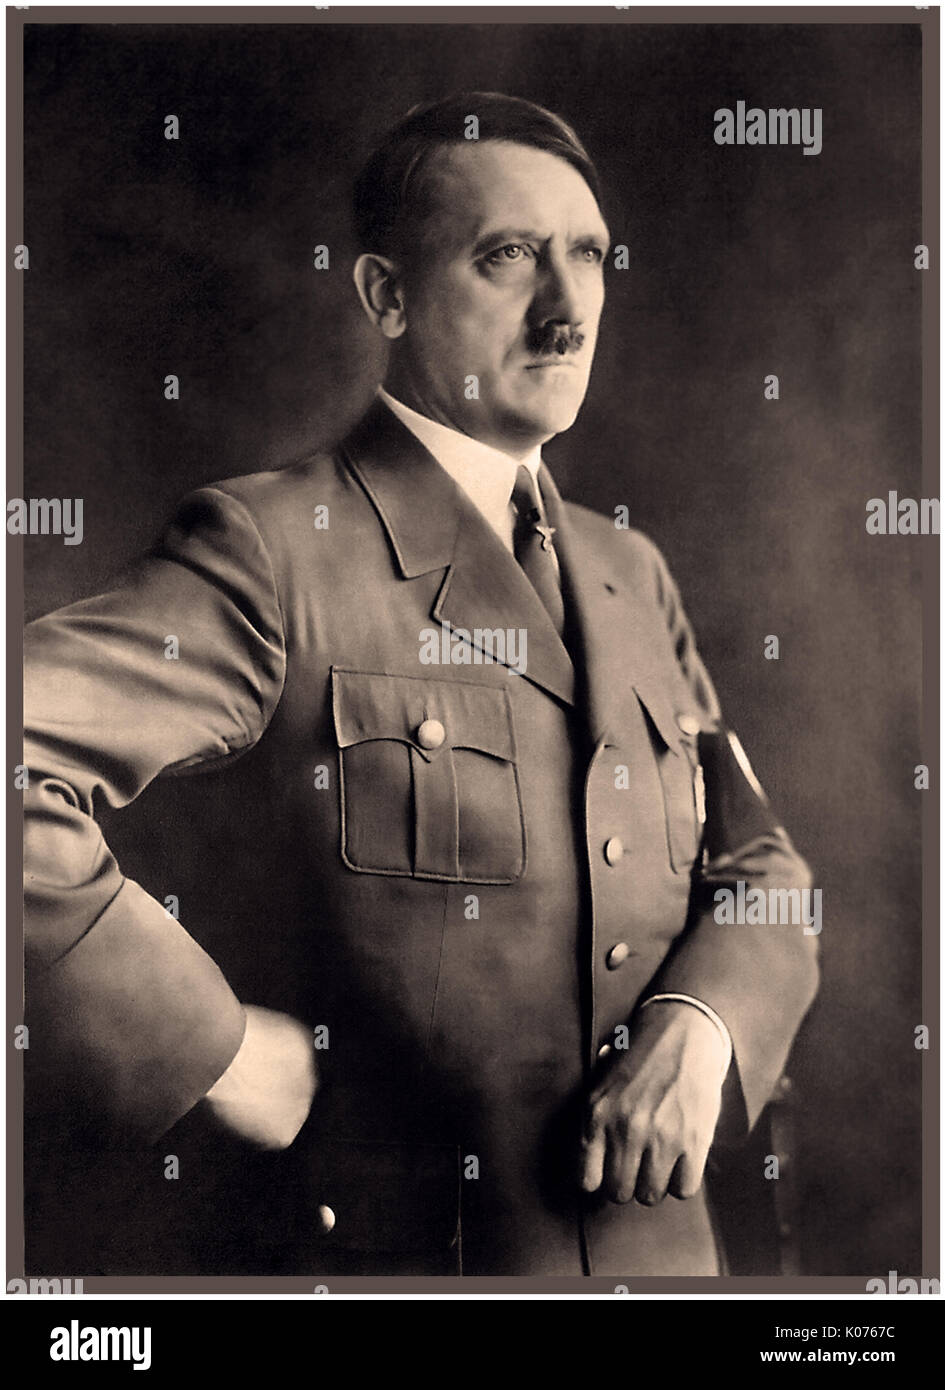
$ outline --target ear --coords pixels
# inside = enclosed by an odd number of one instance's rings
[[[397,269],[394,262],[385,257],[374,254],[361,254],[353,267],[353,278],[362,305],[371,322],[389,339],[396,339],[405,332],[406,324],[402,290],[397,282]]]

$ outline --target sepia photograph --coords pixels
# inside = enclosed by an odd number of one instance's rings
[[[23,158],[8,161],[8,706],[10,729],[8,968],[8,1274],[19,1292],[271,1291],[430,1290],[597,1293],[938,1293],[938,954],[937,9],[340,8],[8,11],[8,82],[18,84]],[[63,1326],[52,1360],[94,1359]]]

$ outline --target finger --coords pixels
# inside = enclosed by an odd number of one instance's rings
[[[638,1172],[645,1148],[645,1138],[632,1123],[619,1117],[608,1126],[607,1151],[604,1168],[603,1187],[606,1195],[611,1201],[622,1204],[628,1203],[633,1199]]]
[[[580,1181],[582,1189],[586,1192],[593,1192],[599,1189],[603,1180],[606,1145],[606,1128],[602,1112],[596,1106],[589,1109],[581,1146],[581,1172]]]
[[[606,1061],[598,1064],[597,1079],[588,1094],[588,1102],[589,1110],[593,1111],[602,1105],[607,1105],[608,1094],[615,1085],[614,1066]]]
[[[636,1181],[635,1198],[642,1206],[655,1207],[665,1199],[674,1163],[651,1144],[643,1155]]]
[[[706,1158],[683,1153],[677,1161],[669,1185],[669,1194],[681,1201],[696,1196],[702,1185]]]

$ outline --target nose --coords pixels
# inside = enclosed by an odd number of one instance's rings
[[[549,251],[540,266],[534,298],[531,306],[530,319],[532,327],[541,327],[554,321],[574,327],[579,327],[585,314],[578,284],[574,272],[565,257],[555,252]]]

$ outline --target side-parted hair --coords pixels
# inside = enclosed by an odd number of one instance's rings
[[[355,230],[362,250],[396,259],[408,249],[407,231],[416,235],[425,215],[426,201],[423,195],[423,176],[432,153],[443,146],[465,144],[468,119],[474,115],[478,122],[478,141],[510,141],[546,151],[567,161],[582,175],[600,205],[601,199],[599,180],[594,164],[575,131],[564,119],[528,100],[495,92],[463,91],[432,103],[414,106],[369,157],[356,179],[354,191]]]

